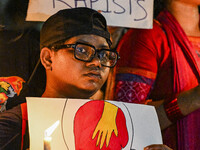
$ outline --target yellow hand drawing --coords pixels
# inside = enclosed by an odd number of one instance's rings
[[[99,132],[97,140],[96,146],[98,146],[100,142],[100,149],[102,148],[105,140],[106,140],[106,147],[108,147],[109,143],[112,133],[113,131],[117,137],[118,136],[118,132],[116,124],[116,117],[118,109],[118,107],[110,103],[106,102],[104,102],[104,109],[101,117],[93,133],[92,139],[94,139],[99,131]],[[101,137],[101,142],[100,140]]]

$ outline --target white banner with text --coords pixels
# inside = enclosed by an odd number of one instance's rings
[[[153,18],[153,0],[29,0],[29,4],[26,21],[44,21],[50,16],[62,9],[67,9],[79,7],[86,7],[94,9],[100,11],[105,17],[109,26],[117,26],[133,28],[152,28]]]

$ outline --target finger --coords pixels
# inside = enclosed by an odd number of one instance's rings
[[[118,132],[117,127],[115,130],[114,128],[114,132],[116,136],[118,136]]]
[[[105,132],[102,132],[101,142],[100,145],[100,150],[102,148],[105,141],[107,134],[107,130],[105,134]]]
[[[108,147],[112,133],[113,132],[109,132],[107,133],[106,142],[106,147]]]
[[[101,136],[102,132],[99,131],[99,132],[96,145],[97,147],[99,144],[99,143]]]
[[[94,133],[93,131],[92,139],[94,139],[98,131],[95,127]]]

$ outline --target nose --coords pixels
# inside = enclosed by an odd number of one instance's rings
[[[101,68],[102,64],[101,66],[101,63],[100,59],[97,53],[94,58],[93,57],[92,61],[86,63],[87,66],[95,66]]]

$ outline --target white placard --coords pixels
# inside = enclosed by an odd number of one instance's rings
[[[158,121],[156,112],[154,107],[145,105],[134,104],[110,101],[99,101],[75,99],[53,98],[34,98],[28,97],[27,99],[29,127],[30,141],[30,150],[43,150],[44,144],[45,132],[54,124],[58,125],[51,135],[51,150],[75,150],[75,148],[78,144],[82,146],[80,143],[85,143],[89,142],[92,146],[96,146],[97,137],[93,140],[91,136],[87,136],[91,131],[92,135],[95,131],[90,129],[94,129],[98,126],[93,127],[95,122],[90,118],[97,119],[99,115],[102,118],[106,105],[111,105],[117,108],[117,112],[115,122],[118,135],[113,132],[109,142],[108,146],[111,146],[119,144],[123,146],[122,150],[143,150],[144,147],[151,144],[162,144],[162,140],[161,133]],[[112,111],[107,111],[111,113],[106,114],[107,121],[104,121],[103,128],[109,129],[110,124],[104,123],[111,119],[112,121]],[[99,150],[100,143],[96,148],[92,148],[92,150]],[[89,145],[82,150],[90,150]],[[101,149],[105,148],[106,142],[104,142],[104,147]],[[98,119],[98,125],[99,123],[101,119]],[[113,144],[112,145],[113,141],[118,143]],[[58,120],[61,124],[57,124]],[[117,148],[112,149],[117,150]]]
[[[113,26],[131,27],[138,28],[152,28],[153,16],[153,0],[29,0],[29,4],[27,16],[26,20],[29,21],[44,21],[51,15],[62,9],[68,9],[76,7],[86,7],[101,11],[101,12],[105,17],[107,21],[108,25]]]

